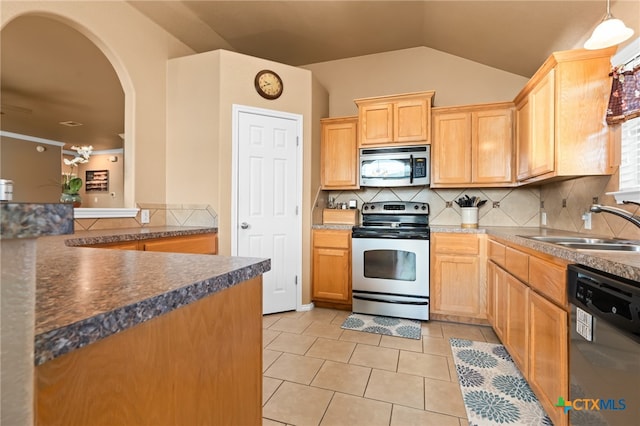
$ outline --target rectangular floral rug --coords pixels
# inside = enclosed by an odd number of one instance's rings
[[[554,425],[549,418],[526,381],[523,377],[503,345],[474,341],[463,339],[451,338],[450,343],[462,394],[470,426],[517,425]]]
[[[415,339],[421,339],[421,321],[416,320],[404,319],[390,317],[359,314],[353,313],[343,323],[341,328],[346,329],[365,332],[394,336]]]

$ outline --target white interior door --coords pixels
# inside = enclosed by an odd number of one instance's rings
[[[263,314],[293,310],[297,308],[298,292],[297,285],[301,270],[301,225],[298,209],[301,198],[300,171],[298,165],[301,157],[298,143],[301,126],[301,117],[288,114],[251,109],[235,111],[237,145],[236,190],[237,211],[235,226],[238,256],[271,258],[271,270],[263,276]]]

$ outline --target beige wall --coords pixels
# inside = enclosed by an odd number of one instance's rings
[[[28,202],[55,203],[59,202],[61,193],[61,147],[59,146],[21,140],[2,136],[0,140],[0,178],[13,180],[13,202]],[[38,152],[35,147],[41,146],[46,149],[42,152]]]
[[[326,113],[327,108],[319,112],[315,106],[323,101],[312,103],[312,91],[318,93],[318,87],[307,70],[223,50],[219,50],[170,60],[168,66],[168,129],[167,152],[167,202],[192,204],[203,203],[209,204],[216,211],[219,231],[219,254],[231,254],[232,146],[232,108],[234,104],[303,115],[303,198],[302,202],[303,242],[303,304],[309,303],[310,283],[310,265],[309,258],[312,197],[319,186],[319,166],[312,156],[313,152],[319,152],[319,130],[315,129],[320,115]],[[280,75],[284,82],[283,96],[275,100],[266,100],[256,93],[253,82],[257,72],[266,68],[271,69]]]
[[[57,19],[75,28],[94,42],[111,62],[122,84],[125,95],[125,201],[125,207],[134,207],[136,202],[164,202],[166,194],[165,172],[166,154],[165,146],[166,134],[166,61],[170,58],[190,54],[194,51],[157,26],[124,1],[4,1],[0,3],[0,20],[2,27],[20,15],[32,13]]]
[[[124,186],[124,154],[93,154],[87,163],[78,165],[78,175],[83,181],[83,185],[80,193],[83,208],[115,208],[123,206],[124,200],[124,196],[123,192]],[[107,170],[109,173],[109,183],[107,192],[86,192],[86,170]],[[63,166],[63,170],[68,170],[68,166]],[[116,161],[110,159],[115,157]]]
[[[414,48],[320,63],[305,65],[329,92],[330,98],[330,117],[357,115],[357,108],[352,99],[430,90],[436,90],[434,106],[447,106],[512,100],[527,82],[527,78],[506,72],[426,47]]]

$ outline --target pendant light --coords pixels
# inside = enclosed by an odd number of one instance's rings
[[[607,0],[607,11],[606,15],[600,24],[595,28],[591,37],[584,43],[584,49],[593,50],[601,49],[620,44],[631,37],[634,33],[633,29],[626,27],[622,20],[614,18],[610,12],[610,0]]]

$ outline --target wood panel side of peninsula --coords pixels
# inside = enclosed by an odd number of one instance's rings
[[[262,275],[251,279],[178,309],[54,359],[36,367],[36,425],[185,425],[190,424],[241,425],[259,425],[262,419]]]

